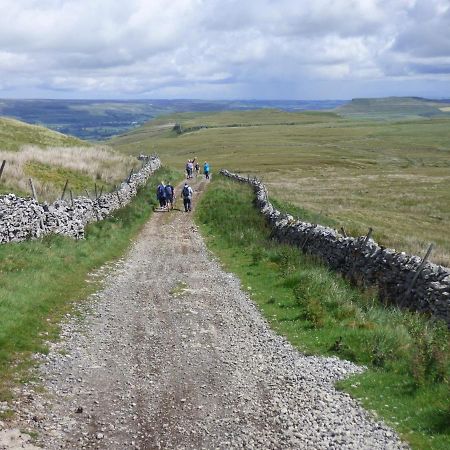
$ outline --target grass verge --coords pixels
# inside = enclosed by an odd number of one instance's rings
[[[156,202],[154,192],[160,179],[175,181],[180,179],[180,174],[163,168],[156,173],[128,206],[118,211],[108,219],[88,226],[85,240],[79,241],[59,236],[49,236],[44,239],[0,246],[0,401],[9,400],[12,394],[12,386],[27,374],[24,370],[32,364],[30,356],[34,353],[47,351],[46,341],[57,338],[59,329],[58,324],[63,315],[71,309],[75,301],[83,299],[99,285],[85,282],[88,274],[105,263],[122,255],[136,234],[147,220]]]
[[[270,240],[270,231],[263,218],[253,205],[254,194],[249,187],[221,178],[215,178],[197,208],[196,218],[212,251],[219,256],[227,270],[236,273],[275,330],[286,337],[300,350],[308,354],[335,355],[369,367],[365,373],[339,383],[339,387],[350,393],[368,409],[379,415],[416,449],[446,449],[450,447],[449,333],[444,324],[432,322],[421,315],[393,308],[385,308],[378,302],[374,293],[361,291],[348,285],[340,276],[330,271],[313,258],[301,254],[299,250]]]

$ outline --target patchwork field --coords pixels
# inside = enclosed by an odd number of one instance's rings
[[[272,195],[278,199],[321,215],[323,219],[337,228],[344,227],[349,234],[366,234],[369,227],[374,228],[374,237],[380,244],[423,256],[429,243],[433,242],[437,245],[431,257],[434,262],[450,266],[449,222],[450,218],[450,118],[438,116],[431,118],[404,119],[400,121],[355,119],[333,113],[315,112],[291,113],[274,110],[177,114],[158,119],[108,142],[114,147],[127,154],[135,154],[146,151],[157,151],[166,164],[182,169],[187,159],[197,157],[201,163],[206,160],[211,163],[213,171],[223,168],[258,176],[266,182]],[[180,134],[172,130],[176,122],[185,131]]]

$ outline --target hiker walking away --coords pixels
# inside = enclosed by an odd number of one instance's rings
[[[189,179],[190,177],[190,160],[188,160],[185,167],[186,173],[186,178]]]
[[[210,170],[209,164],[205,161],[203,168],[203,173],[204,171],[205,177],[206,179],[210,179],[210,174],[209,176]]]
[[[161,181],[161,182],[158,186],[156,191],[156,195],[159,202],[161,208],[165,208],[166,206],[166,193],[165,186],[163,181]]]
[[[196,178],[199,175],[200,167],[198,162],[196,162],[194,167],[195,167]]]
[[[185,184],[182,190],[182,195],[185,212],[191,211],[192,209],[192,201],[193,191],[191,187],[186,183]]]
[[[173,186],[169,183],[165,186],[166,200],[167,208],[168,210],[172,210],[173,209],[174,197],[174,190]]]
[[[194,166],[193,160],[189,160],[191,161],[188,161],[188,178],[193,178],[193,174]]]

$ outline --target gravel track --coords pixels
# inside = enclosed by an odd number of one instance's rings
[[[81,307],[83,320],[69,315],[63,326],[61,339],[42,360],[36,385],[46,387],[43,392],[28,384],[16,405],[17,427],[37,432],[39,436],[33,446],[15,430],[0,430],[0,448],[97,449],[388,449],[407,448],[389,428],[374,419],[346,394],[336,391],[333,385],[337,380],[362,370],[353,364],[336,358],[308,357],[301,354],[282,338],[273,333],[235,277],[224,272],[207,250],[189,214],[175,210],[170,213],[155,213],[140,234],[125,258],[108,269],[104,288]],[[202,191],[206,183],[202,180],[195,185],[196,195]]]

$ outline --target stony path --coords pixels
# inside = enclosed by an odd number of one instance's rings
[[[126,258],[109,271],[104,289],[93,296],[85,307],[84,320],[69,318],[63,328],[62,341],[54,346],[40,369],[40,383],[47,389],[42,393],[30,391],[19,404],[19,427],[39,433],[35,445],[47,449],[289,449],[388,449],[405,448],[392,431],[375,421],[348,396],[335,390],[332,383],[346,375],[361,370],[351,363],[332,358],[305,357],[273,333],[233,276],[224,272],[211,257],[193,223],[191,214],[176,211],[169,213],[155,213],[133,245]],[[13,448],[3,431],[1,448]],[[24,448],[36,448],[16,438],[10,442],[21,442]],[[197,194],[205,186],[203,181],[196,185]]]

